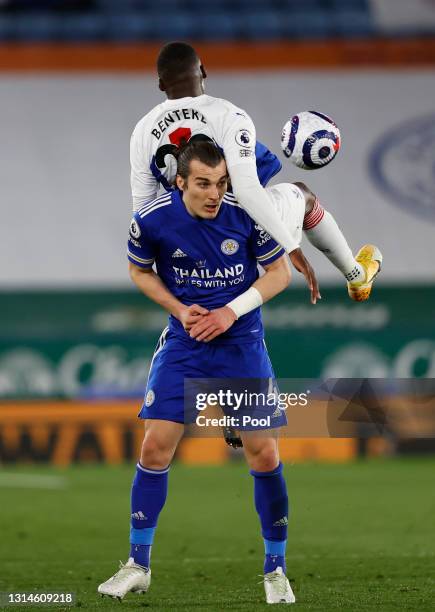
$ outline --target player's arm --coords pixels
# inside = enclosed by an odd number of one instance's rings
[[[265,274],[256,280],[253,284],[251,288],[255,288],[260,293],[263,304],[277,295],[287,288],[291,280],[291,271],[288,258],[284,253],[283,255],[271,263],[263,266]]]
[[[207,309],[195,304],[188,307],[178,300],[168,289],[161,279],[152,269],[157,251],[157,245],[154,238],[156,234],[156,227],[145,224],[140,214],[136,213],[133,217],[130,226],[127,253],[130,277],[139,290],[150,299],[161,306],[181,322],[186,331],[190,330],[191,326],[197,321],[200,316],[208,313]]]
[[[219,335],[227,331],[238,318],[260,306],[274,297],[289,285],[291,278],[291,273],[288,258],[278,247],[282,254],[271,263],[264,265],[265,274],[254,282],[250,288],[223,307],[212,311],[192,327],[189,335],[199,341],[209,342]]]
[[[228,125],[223,127],[223,146],[228,170],[231,180],[232,189],[236,198],[249,215],[260,225],[289,253],[300,246],[295,242],[290,232],[285,226],[272,204],[268,194],[262,186],[258,177],[255,152],[256,134],[255,127],[248,115],[241,113],[235,113],[227,118]]]
[[[226,146],[224,146],[227,166],[235,197],[252,218],[261,226],[279,243],[285,248],[293,265],[305,278],[310,291],[311,304],[316,304],[317,300],[321,298],[315,273],[311,265],[274,208],[267,192],[260,183],[258,163],[256,156],[257,151],[268,161],[268,151],[263,145],[255,144],[255,127],[252,121],[248,116],[238,115],[238,119],[226,133]],[[297,183],[303,194],[306,201],[313,195],[303,184]]]
[[[192,305],[188,307],[181,302],[170,292],[157,274],[150,268],[144,268],[138,266],[129,261],[129,274],[133,282],[143,294],[160,306],[179,320],[187,332],[194,325],[202,315],[208,314],[208,310],[196,304]]]
[[[146,203],[154,199],[157,195],[159,188],[159,183],[150,170],[148,163],[148,156],[143,140],[143,135],[141,127],[141,123],[139,123],[133,132],[130,142],[130,158],[131,170],[130,177],[133,207],[133,211],[136,211]]]

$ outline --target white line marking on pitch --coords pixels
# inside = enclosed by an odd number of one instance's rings
[[[63,477],[60,476],[24,474],[0,473],[0,487],[7,488],[22,488],[49,489],[56,490],[66,488],[67,484],[67,480]]]

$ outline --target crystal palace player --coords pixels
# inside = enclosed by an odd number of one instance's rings
[[[311,291],[311,300],[314,304],[320,296],[314,272],[289,231],[292,211],[279,189],[266,192],[263,187],[280,169],[281,165],[275,156],[256,140],[255,126],[246,112],[226,100],[209,96],[204,93],[205,70],[193,48],[184,42],[174,42],[162,47],[157,62],[160,89],[166,93],[168,99],[154,108],[139,121],[132,135],[130,151],[133,204],[135,210],[154,198],[162,186],[166,191],[173,188],[176,166],[174,154],[181,142],[200,139],[212,140],[223,150],[234,194],[249,215],[284,247],[295,267],[305,275]],[[309,241],[329,259],[347,279],[349,296],[356,301],[366,300],[369,296],[374,278],[380,269],[382,257],[378,249],[372,245],[363,246],[355,258],[332,215],[322,207],[313,193],[302,183],[296,183],[305,200],[306,212],[302,227]]]
[[[166,501],[169,466],[184,430],[184,382],[186,378],[258,379],[268,386],[274,375],[264,342],[260,306],[287,287],[291,275],[286,252],[251,219],[227,190],[227,169],[222,152],[211,142],[191,142],[179,152],[177,185],[180,190],[162,196],[139,208],[131,223],[128,250],[131,277],[140,291],[171,313],[169,327],[164,331],[154,355],[140,417],[146,420],[144,440],[131,495],[131,546],[129,559],[113,577],[99,586],[98,591],[103,595],[122,598],[127,592],[147,592],[151,580],[150,553],[159,514]],[[261,407],[270,418],[270,428],[259,437],[241,428],[245,456],[254,478],[255,504],[260,520],[265,545],[264,584],[268,603],[293,603],[295,599],[285,573],[285,552],[288,518],[288,498],[278,451],[276,428],[285,423],[285,418],[277,405]],[[288,228],[293,240],[298,241],[304,212],[304,206],[301,198],[294,225]],[[292,199],[297,188],[288,184],[283,196]],[[265,274],[259,279],[257,262],[263,266]],[[155,263],[157,274],[151,269]]]

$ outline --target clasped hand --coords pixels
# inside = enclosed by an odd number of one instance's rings
[[[229,329],[237,318],[232,309],[226,306],[210,311],[196,304],[194,304],[182,310],[180,316],[180,320],[185,330],[191,338],[199,341],[208,342],[212,340]]]

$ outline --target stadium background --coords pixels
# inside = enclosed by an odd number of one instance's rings
[[[207,93],[228,99],[248,110],[256,125],[258,138],[278,153],[281,126],[289,115],[309,108],[330,114],[342,129],[342,149],[334,163],[315,174],[297,170],[284,160],[280,180],[305,180],[337,218],[354,250],[367,241],[380,245],[386,264],[368,304],[351,304],[339,274],[306,243],[305,248],[319,275],[323,301],[312,308],[302,281],[295,275],[291,288],[264,308],[269,350],[279,377],[434,377],[435,371],[435,210],[434,149],[435,139],[435,3],[431,0],[232,0],[161,0],[157,5],[146,0],[1,0],[0,5],[0,181],[2,212],[0,231],[0,482],[6,501],[2,511],[9,560],[2,588],[26,588],[26,577],[15,572],[13,563],[23,562],[35,585],[44,585],[33,566],[46,567],[46,585],[68,586],[33,550],[40,545],[46,556],[57,555],[56,545],[48,543],[51,487],[59,505],[72,503],[77,522],[90,523],[86,532],[89,541],[104,537],[83,509],[104,504],[108,524],[119,531],[122,495],[127,503],[131,466],[72,468],[61,473],[50,467],[97,462],[116,464],[135,460],[143,429],[135,418],[152,352],[166,315],[136,292],[126,274],[125,241],[130,215],[128,143],[135,122],[161,99],[153,67],[161,42],[177,39],[194,41],[208,70]],[[304,500],[306,513],[298,524],[313,534],[299,548],[316,555],[329,549],[330,535],[319,531],[323,521],[339,534],[339,553],[353,555],[347,537],[364,549],[374,570],[385,571],[372,550],[397,550],[397,568],[404,565],[400,555],[422,557],[411,583],[422,581],[421,592],[400,594],[391,609],[407,598],[409,609],[425,609],[433,553],[425,527],[435,503],[428,496],[433,487],[434,418],[427,418],[392,438],[374,437],[368,440],[303,437],[282,441],[283,457],[288,464],[309,460],[344,462],[343,467],[307,465],[291,475],[294,497]],[[178,455],[178,485],[174,483],[174,499],[189,505],[182,519],[189,522],[188,510],[200,501],[183,487],[201,490],[224,474],[236,490],[242,468],[220,439],[186,440]],[[126,533],[122,533],[93,557],[109,572]],[[347,592],[349,606],[358,609],[359,584],[356,576],[350,582],[338,581],[334,597]],[[220,516],[255,523],[224,503],[229,491],[219,483]],[[26,542],[26,529],[15,529],[19,520],[35,521],[31,552],[18,552]],[[362,509],[373,520],[372,541],[351,516]],[[363,482],[367,500],[378,497],[377,510],[388,523],[378,523],[374,508],[361,500],[358,482]],[[352,461],[360,454],[386,458],[373,466]],[[319,562],[305,561],[306,580],[317,578]],[[328,495],[330,491],[348,512],[339,520]],[[51,522],[60,533],[73,522],[52,515]],[[325,515],[312,509],[321,503],[306,483],[317,483]],[[403,485],[414,499],[414,515],[402,499]],[[322,576],[343,568],[328,557]],[[90,602],[97,575],[87,568]],[[402,453],[427,453],[426,459],[399,459]],[[180,535],[169,527],[161,548]],[[199,568],[191,577],[194,588],[204,579]],[[370,601],[390,609],[376,590]],[[220,467],[196,467],[193,473],[182,466],[205,463]],[[83,507],[73,500],[71,492],[83,493]],[[309,609],[323,609],[320,594]],[[235,536],[230,550],[242,546]],[[328,587],[318,580],[318,594]],[[27,514],[34,503],[37,517]],[[389,516],[396,506],[396,522]]]

